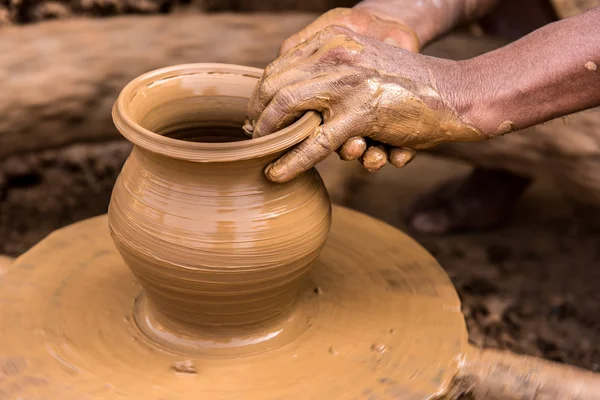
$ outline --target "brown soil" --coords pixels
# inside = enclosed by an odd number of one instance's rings
[[[510,226],[490,232],[439,237],[414,236],[435,256],[450,275],[461,296],[472,342],[488,347],[507,348],[519,353],[535,355],[600,371],[600,296],[596,285],[600,280],[600,231],[589,230],[575,212],[575,208],[560,197],[554,187],[546,182],[538,182],[521,201]],[[101,145],[76,145],[60,150],[50,150],[27,158],[26,162],[4,162],[3,169],[5,182],[0,211],[0,253],[18,255],[54,229],[77,220],[105,212],[114,180],[129,150],[128,143],[118,141]],[[404,229],[403,212],[412,199],[446,178],[464,174],[469,168],[461,164],[419,155],[418,159],[402,171],[389,166],[376,173],[367,173],[354,163],[344,163],[332,157],[319,167],[334,201],[366,213]]]

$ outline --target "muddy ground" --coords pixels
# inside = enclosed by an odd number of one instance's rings
[[[537,182],[519,205],[510,225],[492,232],[441,237],[413,236],[436,257],[454,282],[462,299],[471,339],[476,344],[488,347],[503,348],[600,371],[600,295],[598,288],[600,277],[600,231],[590,230],[574,212],[574,207],[560,196],[550,182]],[[77,145],[24,159],[20,156],[5,176],[11,189],[0,194],[0,244],[0,253],[18,255],[56,227],[105,212],[114,180],[129,150],[129,144],[120,141],[101,145]],[[454,162],[420,155],[415,161],[403,170],[387,167],[376,173],[367,173],[356,164],[342,162],[333,157],[318,166],[334,202],[359,210],[406,230],[402,217],[408,205],[415,197],[445,179],[467,173],[470,167]]]

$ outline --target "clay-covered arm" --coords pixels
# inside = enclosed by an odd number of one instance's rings
[[[277,182],[288,181],[336,151],[346,160],[359,159],[369,170],[377,170],[387,162],[399,167],[411,160],[415,150],[430,148],[443,143],[480,141],[588,108],[600,105],[600,21],[600,7],[579,16],[550,25],[508,46],[473,59],[459,62],[430,57],[400,49],[340,27],[329,27],[288,52],[268,67],[250,102],[247,129],[255,137],[267,135],[282,128],[307,111],[314,110],[322,113],[323,123],[316,132],[266,169],[267,178]]]
[[[363,0],[353,8],[367,11],[381,18],[398,21],[408,26],[415,32],[422,47],[460,24],[478,19],[490,11],[499,0],[378,0]]]
[[[492,137],[541,123],[559,117],[600,105],[600,6],[574,17],[550,24],[507,46],[459,64],[462,70],[459,82],[445,82],[456,97],[455,102],[458,113],[462,118],[478,128],[485,136]]]

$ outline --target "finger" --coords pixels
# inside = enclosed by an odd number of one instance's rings
[[[317,54],[322,45],[336,35],[343,35],[348,32],[346,29],[336,26],[332,26],[318,33],[310,40],[299,45],[294,51],[287,54],[282,58],[275,61],[268,66],[254,91],[249,103],[248,110],[248,115],[253,121],[257,118],[281,87],[304,81],[314,77],[317,72],[323,69]]]
[[[258,118],[253,124],[253,139],[270,134],[279,130],[293,122],[295,119],[307,111],[316,111],[321,113],[325,123],[331,116],[331,108],[335,106],[338,97],[342,97],[340,90],[342,86],[337,83],[341,80],[345,78],[346,74],[337,74],[334,76],[325,76],[305,81],[298,82],[287,86],[283,84],[282,88],[277,92]],[[282,81],[287,80],[282,76]]]
[[[300,60],[307,58],[317,52],[321,45],[325,36],[331,34],[330,29],[324,30],[319,30],[305,40],[288,49],[279,55],[278,58],[268,65],[265,69],[265,76],[269,76],[279,72],[284,69],[286,69]]]
[[[265,168],[265,173],[268,179],[274,182],[281,183],[289,181],[293,179],[311,168],[324,159],[342,145],[354,128],[352,122],[347,119],[342,122],[341,118],[338,118],[322,125],[317,128],[313,134],[297,146],[289,151],[279,159]]]
[[[242,128],[244,132],[246,135],[247,136],[251,138],[253,135],[254,128],[253,123],[249,118],[246,118],[245,122]]]
[[[386,19],[384,15],[374,15],[372,10],[366,13],[361,13],[359,19],[356,19],[363,31],[356,30],[352,25],[348,27],[356,32],[378,40],[390,45],[414,52],[418,52],[420,47],[418,38],[412,29],[402,23]]]
[[[310,24],[284,41],[280,49],[280,55],[288,52],[289,50],[306,41],[317,33],[332,25],[337,25],[346,26],[348,22],[349,17],[352,13],[352,9],[340,8],[330,10],[322,15]]]
[[[387,162],[388,158],[386,148],[382,145],[375,145],[368,147],[360,160],[364,168],[370,172],[374,172],[382,168]]]
[[[411,162],[416,154],[415,150],[409,148],[399,147],[394,147],[389,150],[389,157],[388,159],[391,164],[398,168],[402,168]]]
[[[277,72],[266,74],[260,79],[250,99],[247,112],[248,118],[252,121],[256,121],[273,98],[283,87],[311,79],[315,75],[313,71],[315,68],[316,61],[310,57],[306,59],[299,60],[294,67],[286,69],[282,69]],[[273,67],[274,69],[279,69],[279,67]]]
[[[364,138],[360,136],[355,136],[345,141],[341,147],[338,152],[341,159],[347,161],[355,160],[360,158],[368,147]]]

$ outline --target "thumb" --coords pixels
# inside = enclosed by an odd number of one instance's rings
[[[268,179],[274,182],[279,183],[290,181],[311,168],[331,154],[343,144],[348,138],[352,136],[352,122],[347,120],[343,123],[339,120],[334,119],[318,127],[313,134],[298,145],[290,150],[284,155],[265,169],[265,174]]]
[[[412,52],[418,52],[420,47],[419,41],[417,36],[411,28],[404,24],[399,22],[383,19],[373,14],[365,30],[368,32],[366,35],[390,45]]]

